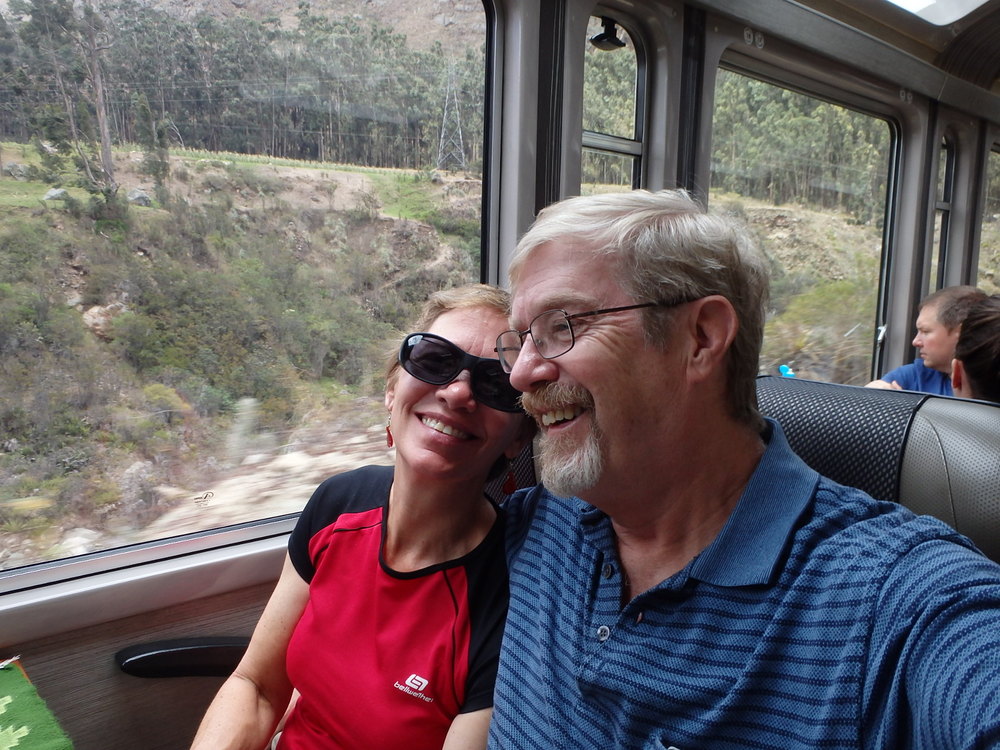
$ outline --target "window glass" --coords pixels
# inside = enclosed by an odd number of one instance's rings
[[[922,19],[930,23],[941,26],[950,24],[964,17],[985,4],[986,0],[889,0],[893,4],[918,16]]]
[[[715,206],[740,215],[754,231],[771,264],[773,286],[760,368],[763,373],[791,372],[800,377],[851,384],[864,384],[870,376],[891,136],[887,122],[731,71],[720,70],[716,90],[710,199]]]
[[[0,569],[298,511],[322,478],[357,465],[392,461],[385,444],[384,363],[419,304],[435,289],[479,279],[485,83],[485,12],[475,3],[452,5],[435,24],[405,3],[356,3],[351,11],[325,14],[307,3],[280,16],[255,15],[241,2],[218,15],[185,7],[174,14],[131,0],[82,5],[23,0],[0,18],[0,163]]]
[[[944,262],[948,247],[948,231],[951,214],[951,202],[954,178],[954,146],[946,139],[942,139],[938,156],[938,177],[931,251],[928,270],[927,288],[931,290],[938,289],[944,286]]]
[[[592,17],[588,26],[584,62],[584,83],[583,126],[584,130],[631,139],[635,137],[637,62],[635,47],[627,31],[607,17]]]
[[[583,181],[581,187],[581,194],[586,195],[604,192],[617,191],[627,191],[632,189],[633,181],[633,171],[636,161],[634,157],[623,155],[607,153],[585,148],[582,155],[582,168]]]
[[[581,193],[585,194],[627,190],[637,186],[641,148],[637,130],[642,106],[638,98],[639,62],[635,44],[630,34],[611,17],[591,17],[584,45],[584,87],[582,133]]]
[[[1000,151],[994,150],[988,155],[984,206],[981,230],[977,284],[981,289],[990,294],[1000,293]]]

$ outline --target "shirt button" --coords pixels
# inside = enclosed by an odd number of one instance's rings
[[[640,611],[637,615],[635,621],[636,624],[640,624],[643,620],[643,612]]]
[[[614,573],[614,567],[609,563],[604,563],[602,570],[602,577],[606,579],[611,578]]]
[[[610,636],[611,631],[609,627],[603,625],[598,628],[596,632],[598,640],[602,642],[606,641]]]

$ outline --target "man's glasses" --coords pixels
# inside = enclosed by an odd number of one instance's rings
[[[576,342],[571,320],[610,313],[657,306],[676,306],[692,300],[683,299],[676,302],[650,302],[570,314],[560,309],[549,310],[541,313],[532,320],[526,330],[520,331],[512,329],[502,332],[497,338],[496,349],[503,371],[507,373],[511,372],[522,348],[525,337],[530,334],[538,354],[545,359],[554,359],[570,351]]]
[[[419,380],[434,385],[445,385],[455,380],[463,370],[469,370],[471,391],[476,400],[486,406],[504,412],[522,412],[519,400],[521,394],[510,385],[509,377],[496,359],[479,357],[469,354],[448,340],[431,333],[411,333],[404,338],[398,356],[399,363],[406,372]]]

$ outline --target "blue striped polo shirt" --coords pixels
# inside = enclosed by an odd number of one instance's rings
[[[725,750],[731,748],[919,748],[923,750],[1000,747],[1000,567],[976,552],[969,542],[944,524],[822,478],[791,452],[778,424],[769,423],[767,450],[728,521],[714,542],[681,571],[622,607],[620,568],[608,516],[582,501],[556,498],[540,487],[519,493],[506,503],[511,593],[488,746],[499,749],[660,748]]]

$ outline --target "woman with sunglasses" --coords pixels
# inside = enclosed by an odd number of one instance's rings
[[[495,338],[506,326],[508,295],[495,287],[472,285],[433,294],[387,370],[385,404],[389,414],[388,440],[396,449],[395,467],[370,466],[329,478],[314,492],[291,536],[284,569],[240,664],[220,690],[201,725],[191,750],[266,747],[282,718],[278,750],[306,748],[388,748],[464,750],[485,747],[499,646],[507,604],[502,511],[483,491],[488,480],[501,475],[534,431],[494,353]],[[294,687],[296,699],[283,720]]]

